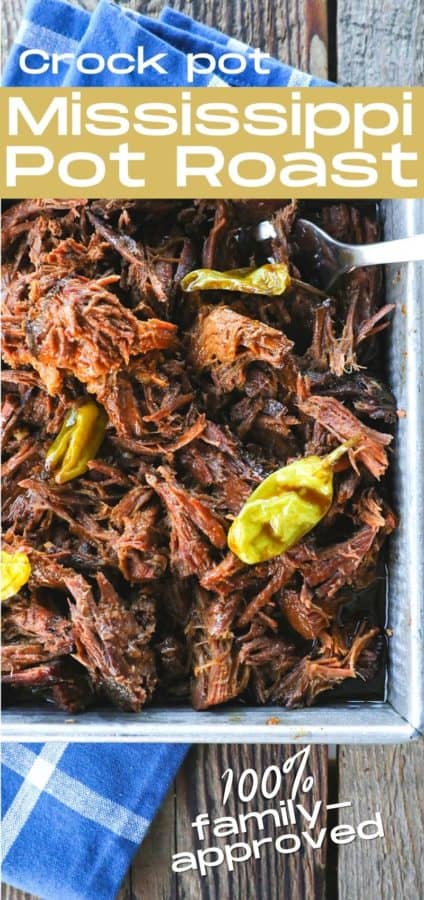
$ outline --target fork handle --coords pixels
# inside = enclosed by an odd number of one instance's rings
[[[355,259],[354,266],[362,266],[395,263],[418,261],[424,261],[424,234],[418,234],[406,238],[359,246],[352,247],[352,255]]]

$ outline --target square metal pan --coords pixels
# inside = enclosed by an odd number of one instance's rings
[[[339,705],[289,711],[275,707],[230,707],[198,713],[188,708],[167,708],[147,709],[139,714],[124,714],[110,709],[72,716],[45,706],[28,709],[14,708],[5,711],[3,717],[3,737],[11,741],[104,741],[242,743],[396,743],[415,739],[424,727],[424,406],[424,263],[388,267],[386,274],[386,298],[396,304],[388,352],[389,381],[397,399],[398,408],[407,414],[399,420],[396,448],[392,469],[395,507],[400,515],[400,525],[391,540],[389,564],[388,623],[393,632],[389,646],[386,702],[355,701]],[[424,201],[418,200],[385,201],[382,206],[385,238],[389,239],[424,232]]]

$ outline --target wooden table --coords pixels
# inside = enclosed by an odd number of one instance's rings
[[[269,765],[281,762],[296,749],[274,745],[199,746],[192,749],[146,839],[120,892],[119,900],[299,900],[414,900],[424,897],[424,789],[424,741],[409,746],[387,747],[340,747],[335,760],[329,760],[327,746],[313,747],[309,766],[315,777],[314,796],[325,801],[352,800],[352,807],[343,817],[343,821],[355,823],[380,810],[385,826],[385,840],[358,841],[330,850],[322,849],[284,857],[265,847],[260,862],[253,860],[241,864],[230,874],[222,865],[203,878],[196,873],[172,874],[171,854],[195,847],[191,823],[198,812],[207,809],[211,818],[223,815],[221,774],[231,765],[236,775],[248,766],[261,772]],[[424,0],[354,0],[247,0],[176,0],[175,7],[269,52],[287,62],[343,84],[380,85],[424,84]],[[24,0],[4,0],[4,41],[7,49],[23,16]],[[154,15],[162,6],[161,0],[130,1],[129,6]],[[3,885],[3,900],[30,900],[29,896]],[[233,816],[247,809],[236,802],[224,812]],[[86,0],[82,5],[92,9],[96,0]]]

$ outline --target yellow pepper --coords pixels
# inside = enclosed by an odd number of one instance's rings
[[[350,439],[325,457],[307,456],[276,471],[266,478],[251,495],[230,527],[228,534],[228,545],[234,554],[247,565],[265,561],[290,549],[318,524],[328,511],[333,499],[333,465],[356,442]]]
[[[270,263],[257,268],[241,268],[222,272],[210,269],[198,269],[190,272],[181,280],[181,287],[184,292],[191,292],[199,290],[217,290],[238,291],[246,293],[273,296],[280,296],[289,288],[291,281],[287,265],[280,263]]]
[[[93,401],[89,401],[83,405],[72,408],[67,414],[61,429],[46,455],[46,468],[51,471],[56,470],[55,480],[58,484],[62,484],[83,474],[87,471],[89,461],[95,457],[103,441],[107,422],[107,416],[103,409]]]
[[[28,556],[23,552],[10,553],[3,550],[1,552],[1,577],[0,596],[2,601],[8,599],[16,594],[28,581],[31,574],[31,566]]]

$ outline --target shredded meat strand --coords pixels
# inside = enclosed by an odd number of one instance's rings
[[[391,325],[393,307],[383,302],[379,269],[358,269],[345,276],[334,296],[322,298],[314,290],[322,263],[293,227],[298,215],[310,218],[340,241],[364,243],[378,240],[378,222],[370,207],[348,203],[271,200],[157,200],[121,199],[27,200],[7,206],[3,219],[3,326],[2,475],[4,551],[27,553],[32,568],[29,582],[2,604],[2,669],[6,702],[43,698],[70,712],[110,704],[135,713],[153,701],[168,704],[190,701],[200,711],[228,702],[301,706],[328,699],[327,691],[351,697],[380,696],[384,663],[384,636],[379,601],[384,543],[398,522],[387,502],[392,433],[397,421],[397,402],[383,380],[380,332]],[[323,456],[350,438],[353,445],[335,470],[333,501],[324,519],[295,546],[267,562],[246,566],[227,547],[228,528],[254,490],[271,473],[311,453]],[[60,486],[45,457],[72,409],[90,401],[104,410],[106,426],[101,445],[78,477]],[[271,257],[288,267],[292,281],[281,298],[215,290],[183,294],[180,284],[185,274],[202,267],[224,270],[263,265]],[[256,240],[256,224],[272,219],[276,237],[262,244]],[[84,454],[85,436],[77,452]]]

